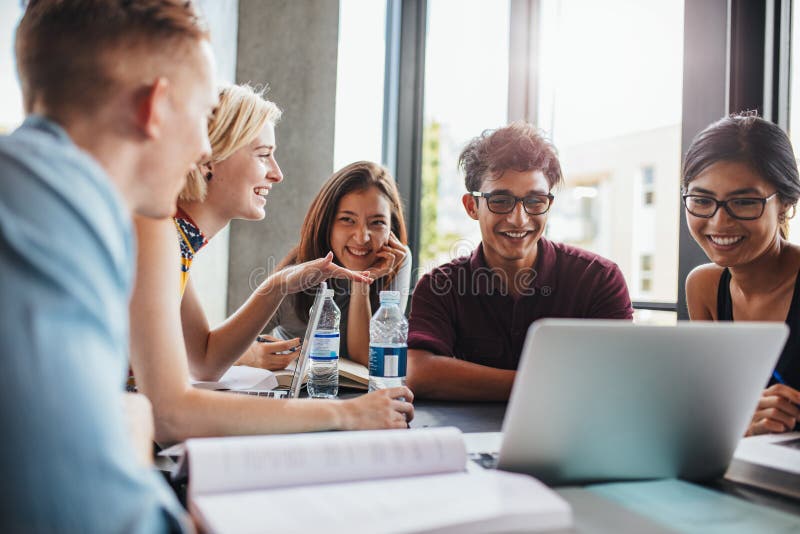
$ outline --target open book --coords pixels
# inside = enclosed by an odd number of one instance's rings
[[[338,358],[339,386],[363,390],[368,390],[369,374],[367,367],[351,360],[342,357]],[[297,359],[286,369],[274,372],[279,385],[286,388],[290,387],[292,377]],[[307,369],[303,379],[303,384],[307,382],[308,372]]]
[[[727,479],[780,493],[800,500],[800,432],[780,434],[768,434],[744,438],[739,442],[730,465],[725,475]]]
[[[209,533],[297,532],[305,534],[318,530],[327,534],[361,532],[524,532],[568,528],[572,521],[570,506],[555,493],[531,477],[498,471],[476,469],[466,472],[467,457],[462,433],[456,428],[417,429],[192,439],[186,442],[186,458],[189,468],[188,505],[193,515]]]

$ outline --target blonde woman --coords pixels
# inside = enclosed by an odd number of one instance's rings
[[[232,86],[220,91],[220,105],[208,124],[212,156],[189,175],[175,219],[157,220],[140,218],[136,222],[138,242],[137,282],[131,303],[131,360],[138,387],[153,404],[156,440],[167,443],[198,436],[295,432],[337,429],[402,428],[413,415],[413,407],[399,397],[414,398],[408,388],[395,388],[344,401],[271,399],[223,394],[194,389],[189,384],[189,372],[197,379],[215,379],[248,350],[287,294],[303,291],[332,276],[368,283],[369,275],[335,266],[332,255],[279,270],[264,281],[235,313],[215,329],[210,328],[189,277],[193,256],[233,219],[263,220],[267,196],[283,178],[275,157],[275,125],[281,115],[277,107],[248,86]],[[265,345],[266,356],[298,342],[294,340]]]

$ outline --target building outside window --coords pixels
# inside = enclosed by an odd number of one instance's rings
[[[334,152],[334,169],[338,169],[354,161],[363,160],[381,162],[382,143],[386,36],[386,2],[373,0],[340,0],[338,44]]]
[[[646,166],[642,168],[642,202],[644,206],[652,206],[654,203],[654,170],[652,166]]]
[[[796,5],[792,6],[792,32],[790,57],[791,61],[789,129],[789,133],[796,159],[800,163],[800,8]],[[789,222],[789,240],[794,243],[800,244],[800,217],[796,215]]]
[[[634,301],[641,300],[674,303],[677,299],[677,285],[683,58],[683,0],[655,0],[647,3],[633,0],[542,0],[537,114],[538,125],[550,134],[560,156],[567,187],[557,192],[548,227],[548,237],[592,250],[616,262],[624,273]],[[591,210],[575,206],[577,196],[585,203],[586,186],[592,187]]]
[[[420,274],[452,259],[469,253],[480,241],[480,232],[477,222],[468,218],[461,203],[461,197],[466,191],[462,177],[457,167],[458,156],[468,141],[486,129],[504,126],[507,122],[508,93],[509,21],[509,0],[429,0],[425,58],[424,119],[422,169]]]

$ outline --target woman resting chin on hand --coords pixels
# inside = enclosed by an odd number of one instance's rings
[[[328,284],[335,292],[334,299],[342,314],[340,325],[340,356],[368,366],[369,354],[369,324],[372,315],[379,305],[379,291],[384,290],[401,291],[401,310],[405,309],[411,274],[411,255],[406,243],[406,231],[399,194],[394,180],[384,167],[370,161],[359,161],[346,166],[333,174],[324,184],[312,202],[302,227],[300,241],[281,263],[279,267],[285,270],[296,268],[304,262],[313,262],[332,254],[338,264],[352,272],[365,273],[369,277],[367,281],[350,278],[331,279]],[[309,311],[314,297],[309,293],[293,292],[282,303],[264,330],[284,339],[302,336],[306,329]]]

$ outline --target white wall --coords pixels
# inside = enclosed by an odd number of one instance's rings
[[[215,238],[197,256],[192,266],[192,283],[198,291],[200,299],[210,323],[213,326],[223,321],[226,315],[229,245],[229,232],[227,228],[215,236]],[[231,83],[235,82],[238,29],[238,0],[199,0],[199,5],[203,11],[210,27],[220,83]]]

